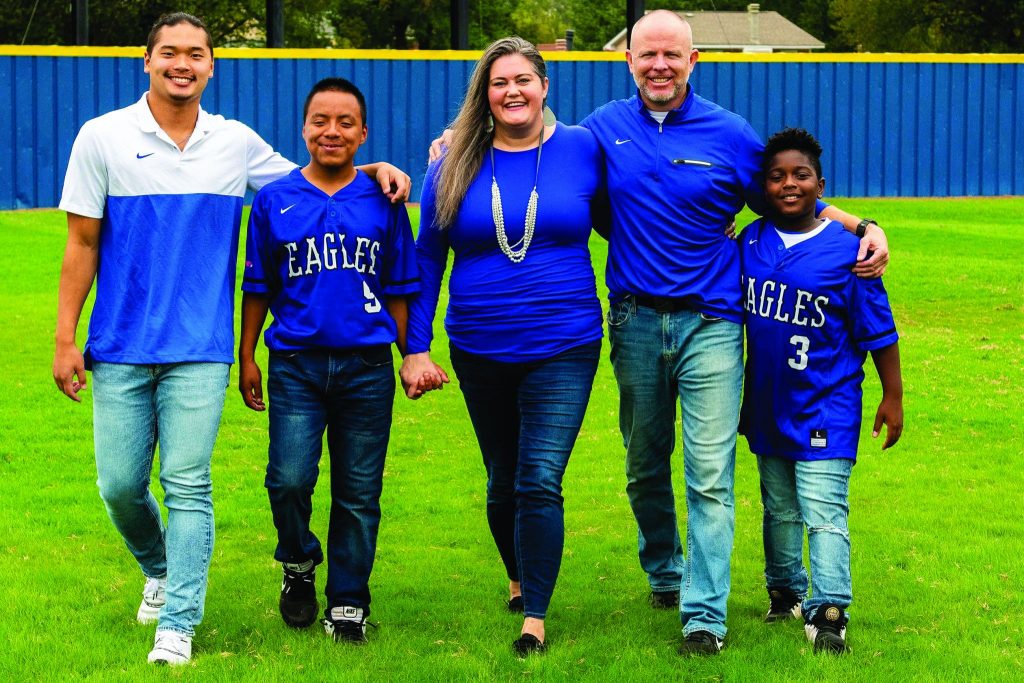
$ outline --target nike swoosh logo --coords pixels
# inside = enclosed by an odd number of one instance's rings
[[[628,142],[631,142],[631,139],[616,139],[614,144],[619,145],[624,144]]]
[[[753,239],[748,242],[748,245],[752,245],[758,241],[757,239]]]
[[[151,152],[146,154],[137,153],[137,159],[143,159],[154,154],[155,153]]]
[[[284,214],[295,206],[295,204],[293,204],[280,210],[280,214]]]

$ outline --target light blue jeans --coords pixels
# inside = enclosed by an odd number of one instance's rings
[[[128,365],[96,362],[93,367],[94,435],[99,490],[109,515],[146,577],[167,577],[166,604],[160,611],[158,628],[192,636],[203,615],[208,571],[214,540],[210,463],[225,397],[229,366],[222,363],[183,363],[159,365]],[[158,504],[149,488],[154,454],[159,443],[159,476],[169,517],[165,529]]]
[[[779,457],[757,456],[764,509],[763,532],[766,583],[769,588],[786,587],[805,599],[801,607],[805,620],[809,622],[820,605],[827,603],[846,609],[852,601],[848,520],[849,507],[848,500],[849,480],[854,461],[847,459],[834,459],[814,461],[794,461]],[[808,599],[808,575],[802,560],[804,528],[807,532],[811,572],[812,595]]]
[[[680,615],[685,635],[702,629],[724,638],[735,522],[734,497],[735,452],[742,378],[742,325],[687,310],[662,314],[628,299],[612,305],[608,317],[612,361],[620,393],[620,426],[626,450],[627,495],[638,525],[640,562],[654,591],[680,589]],[[676,400],[681,405],[687,512],[686,560],[681,547],[671,475],[671,457],[675,444]]]

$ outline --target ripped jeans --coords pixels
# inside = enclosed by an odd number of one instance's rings
[[[763,533],[766,584],[770,588],[786,587],[805,598],[802,604],[804,619],[809,622],[820,605],[827,603],[836,605],[846,610],[852,600],[848,519],[849,509],[848,501],[849,481],[854,460],[836,459],[812,461],[793,461],[783,457],[757,456],[764,510]],[[808,598],[808,574],[802,562],[804,528],[807,530],[811,575],[811,594]]]

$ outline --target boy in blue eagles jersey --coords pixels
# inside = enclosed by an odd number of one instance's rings
[[[898,442],[903,425],[902,386],[896,330],[882,280],[857,278],[851,271],[858,249],[858,239],[832,220],[815,218],[816,201],[825,189],[820,166],[821,146],[802,129],[787,129],[769,138],[765,150],[765,193],[772,215],[748,225],[739,239],[748,349],[740,427],[758,461],[764,509],[765,576],[771,603],[766,622],[801,616],[815,651],[844,652],[848,607],[852,599],[848,518],[848,482],[856,456],[861,417],[863,362],[870,351],[882,384],[883,397],[877,410],[872,435],[877,438],[883,422],[888,428],[883,450]],[[807,598],[808,576],[802,562],[803,527],[807,528],[813,594]]]
[[[384,462],[390,431],[395,383],[390,344],[405,352],[407,296],[419,291],[419,277],[408,214],[402,205],[392,205],[368,176],[354,168],[353,157],[367,135],[365,99],[358,88],[345,79],[327,78],[314,85],[305,102],[303,136],[310,154],[310,164],[267,186],[256,196],[250,216],[244,276],[239,389],[248,408],[264,411],[261,373],[253,354],[269,309],[275,316],[264,337],[269,351],[270,446],[266,482],[278,538],[275,559],[283,563],[284,577],[279,606],[286,625],[305,629],[316,620],[319,608],[315,586],[315,567],[325,559],[320,543],[309,527],[312,494],[317,480],[324,430],[331,460],[331,503],[328,536],[325,629],[337,641],[363,643],[370,601],[369,580],[376,547]]]

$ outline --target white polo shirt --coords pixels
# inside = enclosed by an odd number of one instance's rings
[[[150,364],[195,361],[233,362],[233,304],[238,240],[243,198],[247,187],[256,190],[291,171],[296,165],[282,157],[245,124],[200,110],[195,131],[181,151],[154,120],[145,95],[135,104],[88,121],[79,132],[72,150],[59,208],[69,212],[102,220],[95,302],[85,352],[87,363],[94,361],[137,364]]]

